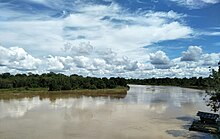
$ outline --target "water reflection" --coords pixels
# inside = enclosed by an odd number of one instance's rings
[[[196,132],[188,132],[188,124],[193,120],[194,116],[198,110],[209,111],[209,109],[203,100],[204,95],[204,91],[175,87],[141,86],[131,85],[127,95],[121,98],[103,97],[80,96],[76,97],[58,97],[55,99],[44,97],[36,96],[32,98],[12,99],[6,100],[0,100],[0,138],[31,138],[35,139],[40,138],[66,139],[70,138],[91,139],[103,138],[107,139],[118,138],[116,139],[125,138],[146,138],[150,139],[161,138],[167,139],[174,138],[215,138],[212,136]]]
[[[36,107],[38,107],[44,103],[39,100],[39,97],[34,97],[36,98],[30,98],[32,99],[26,98],[24,98],[20,100],[13,100],[7,101],[1,100],[0,103],[0,118],[10,117],[14,118],[12,117],[20,117],[24,115],[27,111],[32,109]]]
[[[9,117],[13,118],[20,117],[24,116],[26,112],[30,111],[32,109],[36,109],[42,107],[47,107],[50,109],[63,109],[63,108],[67,109],[71,108],[82,109],[90,109],[94,107],[98,107],[106,104],[110,102],[112,98],[108,97],[102,97],[96,98],[83,96],[79,98],[75,98],[63,99],[61,98],[51,101],[50,98],[42,99],[39,98],[41,97],[27,98],[20,99],[18,100],[14,99],[7,101],[1,100],[0,103],[0,119],[2,118]]]

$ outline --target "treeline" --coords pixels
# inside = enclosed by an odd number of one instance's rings
[[[126,87],[127,85],[126,79],[117,77],[117,78],[111,77],[113,78],[106,78],[86,77],[80,76],[75,74],[70,76],[67,76],[63,74],[58,74],[51,72],[50,73],[46,73],[41,75],[35,74],[27,74],[29,75],[24,74],[20,74],[12,75],[9,73],[4,73],[0,74],[0,89],[20,88],[23,87],[27,89],[32,88],[48,88],[49,91],[67,90],[82,89],[103,89],[108,88],[110,89],[118,87],[116,86],[121,86]]]
[[[210,87],[210,83],[213,82],[211,78],[207,77],[205,78],[201,77],[197,78],[195,77],[191,77],[193,78],[158,78],[142,79],[129,79],[128,78],[127,83],[131,84],[148,85],[158,85],[175,86],[186,87],[199,88],[204,89]]]
[[[51,72],[49,73],[45,73],[41,75],[35,74],[20,74],[12,75],[9,73],[4,73],[0,74],[0,89],[19,88],[24,87],[28,89],[29,88],[48,88],[49,91],[65,90],[84,89],[103,89],[107,88],[111,89],[116,87],[118,86],[122,86],[126,87],[128,83],[129,84],[150,85],[164,85],[177,86],[186,87],[205,88],[210,87],[211,84],[212,86],[212,78],[204,78],[200,77],[198,78],[194,77],[190,78],[161,78],[139,79],[128,79],[117,77],[116,79],[115,77],[107,78],[85,77],[74,74],[74,75],[67,76],[63,74],[58,74]]]

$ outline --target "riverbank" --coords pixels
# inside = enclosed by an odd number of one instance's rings
[[[0,89],[0,99],[5,99],[3,100],[11,99],[25,98],[24,97],[30,98],[38,96],[43,99],[43,98],[47,98],[54,99],[58,98],[77,97],[85,96],[98,97],[108,97],[119,98],[123,98],[127,95],[127,91],[128,89],[124,87],[116,87],[118,88],[110,89],[98,89],[92,90],[88,89],[70,90],[52,91],[48,91],[48,89],[46,88],[31,88],[27,89],[23,88],[5,89]]]

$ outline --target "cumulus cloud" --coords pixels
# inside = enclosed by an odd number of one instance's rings
[[[54,56],[56,57],[50,56],[47,58],[47,61],[46,66],[47,66],[49,71],[60,72],[58,71],[63,71],[64,67],[64,65],[61,60],[60,58],[62,57]]]
[[[150,55],[151,63],[154,64],[168,64],[169,63],[169,59],[166,54],[162,51],[158,51],[155,53]]]
[[[139,68],[138,62],[136,61],[131,62],[126,60],[127,63],[125,67],[123,68],[126,70],[130,71],[134,71]]]
[[[76,46],[72,44],[67,42],[67,43],[64,44],[64,50],[67,52],[69,52],[73,55],[87,55],[92,54],[92,53],[94,49],[94,47],[89,43],[91,42],[82,42],[78,45],[80,46]]]
[[[157,51],[156,53],[151,53],[150,56],[151,64],[152,64],[157,68],[163,68],[161,69],[165,68],[169,68],[170,66],[170,60],[168,56],[167,56],[165,52],[161,51]]]
[[[76,67],[81,69],[85,69],[91,72],[103,71],[101,72],[104,73],[111,73],[112,75],[118,73],[122,73],[126,71],[134,71],[138,69],[139,67],[138,62],[136,61],[130,60],[129,58],[125,57],[119,58],[121,57],[111,57],[111,62],[110,59],[106,59],[106,57],[103,57],[99,56],[99,58],[84,56],[76,56],[74,57],[73,58],[73,62],[75,63]]]
[[[108,48],[105,50],[101,50],[97,51],[97,54],[102,58],[109,64],[112,64],[110,63],[114,62],[114,60],[117,56],[117,53],[112,50],[113,49]]]
[[[203,65],[208,66],[217,66],[218,61],[219,63],[220,58],[220,54],[218,53],[212,53],[210,54],[204,54],[201,59],[202,59],[202,61]]]
[[[42,61],[39,59],[34,57],[29,54],[22,48],[18,47],[14,47],[6,48],[2,46],[0,46],[0,65],[2,66],[6,66],[11,69],[24,70],[24,71],[33,70],[37,70]]]
[[[131,78],[169,77],[183,77],[202,76],[206,77],[210,75],[209,67],[217,68],[217,64],[220,58],[220,53],[202,53],[202,48],[195,46],[189,46],[188,50],[182,53],[182,56],[174,59],[170,59],[166,54],[166,53],[160,50],[153,53],[149,53],[149,58],[144,62],[134,60],[126,56],[122,57],[118,55],[118,53],[110,49],[104,50],[98,50],[94,49],[93,55],[81,55],[59,56],[53,56],[51,55],[42,57],[41,59],[35,58],[29,54],[22,48],[16,47],[7,48],[0,46],[0,73],[7,72],[16,73],[20,72],[25,73],[29,71],[40,74],[42,73],[51,71],[56,72],[60,72],[68,75],[73,74],[77,74],[85,76],[107,77],[116,76]]]
[[[181,61],[198,61],[199,59],[202,55],[202,53],[203,53],[201,48],[197,46],[189,46],[188,50],[183,52],[182,53]]]
[[[74,58],[74,62],[75,62],[77,67],[80,68],[90,69],[94,69],[94,66],[92,64],[91,59],[87,58],[89,57],[82,56],[78,56]]]

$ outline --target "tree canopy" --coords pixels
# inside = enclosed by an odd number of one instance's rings
[[[29,75],[24,74],[20,74],[12,75],[9,73],[4,73],[0,74],[0,89],[18,88],[22,87],[29,88],[48,88],[49,91],[69,90],[78,89],[102,89],[107,88],[111,89],[116,87],[118,86],[122,86],[126,87],[127,83],[126,79],[118,77],[117,78],[113,77],[109,79],[107,78],[86,77],[81,76],[74,74],[70,76],[67,76],[63,74],[58,74],[51,72],[49,73],[45,73],[41,75],[35,74],[27,74]]]
[[[13,75],[9,73],[4,73],[0,74],[0,89],[15,88],[25,87],[28,88],[48,88],[49,91],[67,90],[80,89],[95,89],[114,88],[118,86],[122,86],[126,87],[128,83],[129,84],[151,85],[165,85],[176,86],[187,87],[206,88],[209,86],[208,82],[210,82],[210,78],[204,78],[200,77],[198,78],[194,77],[190,78],[161,78],[139,79],[128,79],[117,77],[105,78],[89,77],[85,77],[78,75],[74,74],[69,76],[63,74],[50,72],[51,73],[45,73],[40,75],[36,74],[19,74]],[[217,73],[213,71],[213,77],[215,77]]]

